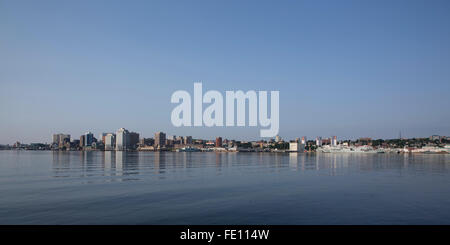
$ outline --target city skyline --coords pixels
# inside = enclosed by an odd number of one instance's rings
[[[403,137],[400,131],[399,137],[385,138],[374,138],[365,136],[361,136],[353,138],[336,136],[337,135],[318,135],[314,136],[300,135],[293,135],[285,137],[278,135],[274,137],[270,137],[266,138],[256,137],[253,139],[239,139],[228,137],[225,135],[216,135],[212,137],[200,137],[193,135],[178,135],[160,131],[156,131],[149,135],[144,135],[136,131],[131,131],[126,128],[122,127],[112,131],[105,131],[97,132],[85,131],[85,133],[81,133],[78,137],[73,134],[67,132],[67,130],[63,132],[53,132],[49,138],[49,141],[43,140],[28,142],[17,140],[6,144],[0,143],[2,145],[11,145],[18,142],[24,144],[42,143],[51,144],[57,142],[65,142],[83,141],[82,146],[90,146],[94,139],[98,141],[104,141],[117,142],[117,136],[124,133],[127,135],[135,135],[138,139],[133,141],[136,143],[141,139],[152,139],[156,142],[162,142],[180,137],[188,137],[192,140],[193,139],[216,142],[219,138],[221,143],[222,139],[226,140],[233,140],[245,142],[249,142],[270,141],[277,142],[281,141],[286,142],[295,141],[304,144],[307,142],[321,142],[315,144],[322,144],[322,141],[327,141],[330,145],[335,145],[339,142],[346,141],[353,141],[362,139],[377,140],[411,139],[431,138],[433,137],[450,138],[448,135],[431,134],[424,137]],[[91,137],[89,141],[85,141],[88,134]],[[100,137],[94,137],[97,133]],[[121,139],[122,143],[125,139]],[[114,145],[113,149],[117,149]]]
[[[261,1],[253,2],[228,1],[224,3],[212,3],[208,1],[180,2],[171,5],[164,1],[139,1],[126,5],[117,2],[1,1],[0,9],[0,144],[10,144],[14,142],[39,142],[55,132],[65,132],[76,136],[88,132],[113,132],[124,126],[144,135],[151,135],[158,130],[176,135],[195,135],[200,138],[213,138],[220,136],[241,140],[258,140],[259,129],[246,127],[226,128],[189,127],[177,128],[170,123],[171,95],[176,90],[191,90],[194,82],[202,82],[205,90],[280,91],[280,126],[279,135],[283,138],[330,136],[353,139],[361,137],[382,138],[397,138],[400,130],[404,138],[450,135],[450,95],[450,70],[450,3],[446,1],[435,1],[431,4],[418,0],[414,1],[387,1],[292,2],[285,4]]]

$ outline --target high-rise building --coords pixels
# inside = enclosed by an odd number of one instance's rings
[[[108,133],[100,133],[99,136],[98,141],[101,141],[104,145],[105,143],[105,138]]]
[[[94,137],[93,133],[89,132],[88,132],[86,133],[85,134],[85,143],[84,141],[85,145],[83,146],[91,146],[94,141]]]
[[[70,143],[70,136],[69,134],[65,134],[59,133],[61,134],[53,134],[52,140],[53,139],[52,143],[55,145],[58,145],[58,147],[61,147],[68,143]]]
[[[134,132],[130,132],[129,135],[129,144],[128,142],[129,147],[133,148],[137,148],[136,147],[139,142],[139,133]]]
[[[107,133],[105,137],[105,150],[113,150],[115,146],[115,143],[116,139],[115,134],[109,133]]]
[[[52,137],[52,144],[59,144],[59,134],[53,134]]]
[[[129,146],[129,131],[124,128],[120,128],[116,133],[116,142],[115,149],[119,151],[127,150]]]
[[[185,136],[184,138],[184,142],[183,143],[187,145],[190,144],[192,144],[192,136]]]
[[[222,147],[222,138],[220,137],[216,137],[215,143],[215,147]]]
[[[80,138],[79,146],[82,147],[86,146],[85,145],[85,137],[86,139],[85,135],[81,135]]]
[[[165,145],[166,143],[166,134],[162,132],[158,132],[156,133],[155,134],[155,146],[160,146],[160,147]]]

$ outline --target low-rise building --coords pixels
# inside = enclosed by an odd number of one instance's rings
[[[289,151],[292,152],[304,152],[305,148],[305,145],[300,143],[301,142],[290,142],[289,145]]]

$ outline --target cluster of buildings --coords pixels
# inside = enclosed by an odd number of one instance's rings
[[[124,128],[120,128],[114,133],[102,133],[96,138],[92,132],[88,132],[80,136],[80,139],[71,139],[70,135],[61,133],[53,135],[52,140],[51,149],[56,150],[105,150],[109,151],[114,150],[122,151],[135,150],[167,150],[171,148],[175,145],[188,145],[193,144],[192,136],[183,136],[168,138],[164,132],[156,132],[153,138],[141,138],[139,134],[128,130]]]
[[[55,150],[83,150],[128,151],[132,150],[145,151],[250,151],[278,151],[301,152],[305,151],[306,137],[299,138],[290,142],[286,142],[278,136],[274,139],[266,141],[239,141],[224,139],[221,137],[216,137],[215,140],[193,139],[192,136],[168,136],[163,132],[156,132],[153,138],[146,138],[140,137],[139,133],[132,132],[124,128],[120,128],[114,133],[102,133],[96,138],[92,132],[87,132],[76,139],[72,139],[70,135],[61,133],[53,135],[50,149]]]
[[[163,132],[156,132],[153,137],[148,138],[140,137],[139,133],[130,131],[124,128],[120,128],[116,132],[102,133],[96,138],[92,132],[87,132],[76,139],[72,138],[70,134],[65,134],[61,133],[52,135],[52,144],[35,143],[29,144],[21,144],[19,141],[12,145],[0,145],[0,149],[52,150],[94,150],[117,151],[222,151],[227,152],[231,151],[248,152],[351,152],[376,152],[380,153],[385,152],[420,153],[450,153],[450,137],[435,135],[425,138],[419,138],[403,139],[403,138],[383,140],[384,139],[374,139],[365,137],[354,140],[338,140],[337,136],[332,136],[328,138],[316,137],[316,140],[308,140],[306,136],[288,141],[283,140],[280,136],[268,140],[250,141],[240,141],[225,139],[221,137],[217,137],[213,140],[193,139],[192,136],[168,136]]]
[[[314,151],[321,152],[346,152],[369,153],[384,153],[388,152],[405,153],[443,153],[445,154],[450,153],[450,137],[433,135],[427,138],[417,138],[405,139],[401,138],[384,140],[382,139],[360,138],[356,140],[346,140],[338,142],[334,137],[329,139],[331,141],[323,141],[319,138],[316,139],[316,143]]]
[[[58,150],[135,150],[139,146],[140,140],[139,133],[129,131],[124,128],[121,128],[114,133],[101,133],[97,139],[92,132],[87,132],[79,137],[79,139],[75,139],[71,140],[70,134],[54,134],[52,138],[53,140],[51,145],[51,149]]]

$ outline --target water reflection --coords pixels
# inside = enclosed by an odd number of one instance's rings
[[[72,177],[79,176],[88,177],[92,176],[123,177],[136,176],[132,179],[138,180],[145,176],[157,175],[163,178],[169,174],[197,171],[197,169],[207,169],[214,168],[216,174],[223,174],[224,170],[231,171],[261,171],[265,170],[280,172],[287,170],[299,172],[310,171],[319,171],[330,175],[345,174],[346,169],[351,168],[360,171],[376,171],[386,169],[396,170],[400,173],[408,170],[433,172],[445,172],[449,170],[450,160],[450,155],[430,155],[424,154],[420,155],[394,154],[329,154],[295,153],[280,154],[264,153],[201,153],[195,152],[191,153],[185,152],[181,153],[163,152],[135,152],[107,151],[103,152],[97,151],[71,152],[55,151],[52,154],[54,177]]]

